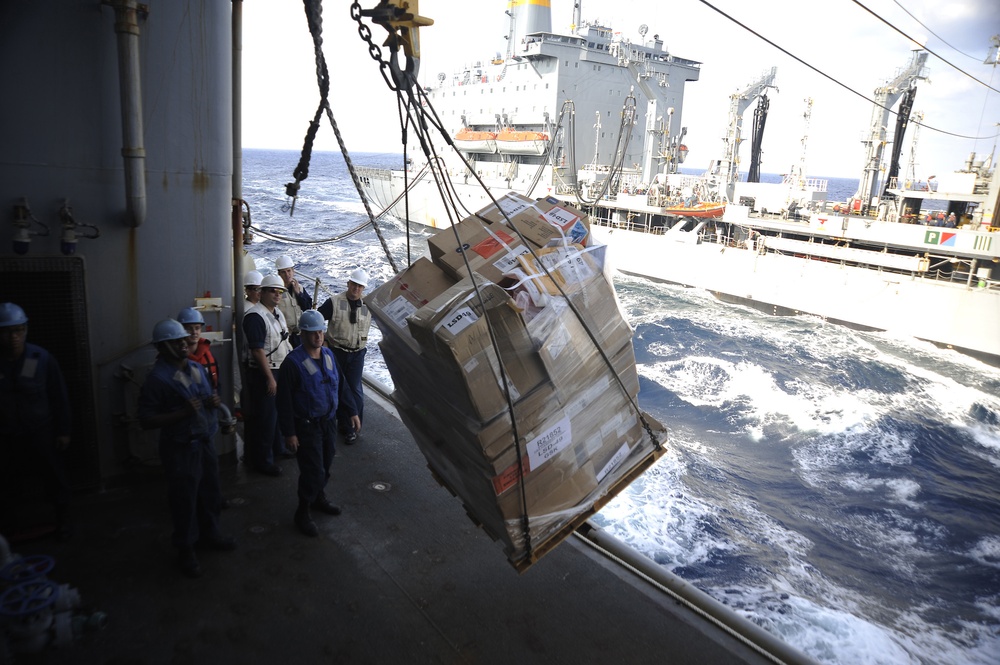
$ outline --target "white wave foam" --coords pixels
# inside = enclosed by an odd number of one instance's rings
[[[968,552],[968,556],[980,564],[994,568],[1000,569],[1000,536],[988,536],[979,540],[973,548]]]

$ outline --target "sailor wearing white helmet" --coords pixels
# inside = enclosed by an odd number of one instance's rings
[[[317,310],[306,310],[301,317],[302,344],[288,355],[280,368],[277,403],[280,427],[287,446],[296,452],[300,474],[298,485],[298,508],[295,514],[295,524],[304,534],[314,537],[318,535],[318,529],[310,514],[311,509],[339,516],[340,508],[329,502],[324,492],[334,454],[336,435],[335,419],[339,404],[352,401],[349,392],[341,378],[332,351],[324,346],[325,321]],[[354,425],[361,426],[358,417],[353,415]]]
[[[291,335],[289,341],[293,349],[299,345],[299,320],[302,312],[311,309],[313,305],[311,296],[295,278],[295,267],[290,257],[284,255],[278,257],[275,262],[275,268],[284,285],[286,290],[279,301],[278,306],[284,315]]]
[[[252,270],[247,272],[244,279],[245,297],[248,303],[255,304],[260,301],[261,285],[263,277],[261,273],[256,270]]]
[[[168,480],[168,500],[174,528],[172,541],[178,552],[178,565],[182,573],[190,577],[201,577],[202,570],[194,551],[196,546],[219,550],[233,550],[237,546],[235,540],[219,532],[219,515],[222,504],[218,460],[213,440],[218,428],[216,410],[221,404],[202,365],[187,358],[188,331],[175,319],[165,319],[154,326],[152,340],[158,352],[156,363],[143,384],[139,396],[137,413],[142,429],[160,429],[159,456]]]
[[[245,461],[253,468],[262,473],[273,476],[279,476],[282,470],[275,462],[276,456],[292,456],[291,451],[286,451],[278,429],[275,397],[277,390],[276,373],[282,361],[291,350],[288,340],[289,334],[284,317],[277,305],[285,289],[283,281],[276,275],[267,275],[261,281],[261,302],[246,308],[243,320],[243,330],[249,355],[246,382],[248,401],[245,412],[246,422]]]
[[[367,340],[371,323],[371,315],[362,298],[362,294],[369,282],[369,275],[365,270],[358,268],[349,273],[346,291],[328,299],[318,310],[329,322],[326,338],[327,345],[332,349],[342,376],[351,390],[359,423],[363,423],[364,402],[362,380],[364,361],[367,349]],[[350,412],[343,403],[338,411],[338,426],[348,444],[353,444],[357,439],[361,427],[353,424]]]

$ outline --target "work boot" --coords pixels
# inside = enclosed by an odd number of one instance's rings
[[[300,499],[299,505],[294,518],[295,526],[304,534],[310,537],[316,537],[320,534],[318,528],[312,519],[308,502],[304,500]]]
[[[336,516],[341,514],[341,508],[331,503],[324,494],[321,494],[318,499],[314,501],[311,507],[316,510],[331,515]]]
[[[192,578],[199,578],[203,575],[203,571],[193,549],[191,548],[180,548],[178,554],[178,558],[177,562],[179,570],[186,576]]]

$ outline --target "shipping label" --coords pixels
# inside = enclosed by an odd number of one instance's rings
[[[500,198],[497,202],[499,208],[508,218],[512,218],[524,210],[534,207],[533,203],[522,199],[519,197],[508,195]]]
[[[542,464],[556,455],[572,443],[572,433],[570,420],[568,415],[527,443],[527,450],[531,468],[536,469]]]
[[[518,257],[529,253],[529,249],[525,245],[521,245],[506,253],[492,265],[502,274],[506,274],[519,266]]]
[[[434,332],[437,333],[442,327],[453,336],[457,336],[464,330],[475,323],[479,318],[475,312],[466,304],[452,311],[435,327]]]
[[[406,319],[416,311],[417,307],[405,297],[401,295],[396,298],[383,309],[384,313],[394,325],[402,329],[407,329]]]
[[[597,481],[602,482],[604,478],[627,458],[629,453],[629,446],[626,441],[620,448],[596,475]]]

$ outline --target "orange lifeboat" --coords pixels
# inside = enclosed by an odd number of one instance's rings
[[[542,155],[547,150],[549,143],[549,137],[546,133],[531,131],[519,131],[506,129],[498,133],[496,139],[497,150],[501,153],[511,154]]]
[[[488,153],[493,153],[497,152],[497,133],[486,131],[479,131],[468,128],[463,128],[454,135],[454,142],[456,147],[463,152]]]
[[[664,208],[664,214],[688,217],[705,218],[709,219],[722,217],[726,207],[725,202],[699,202],[692,206],[668,206]]]

